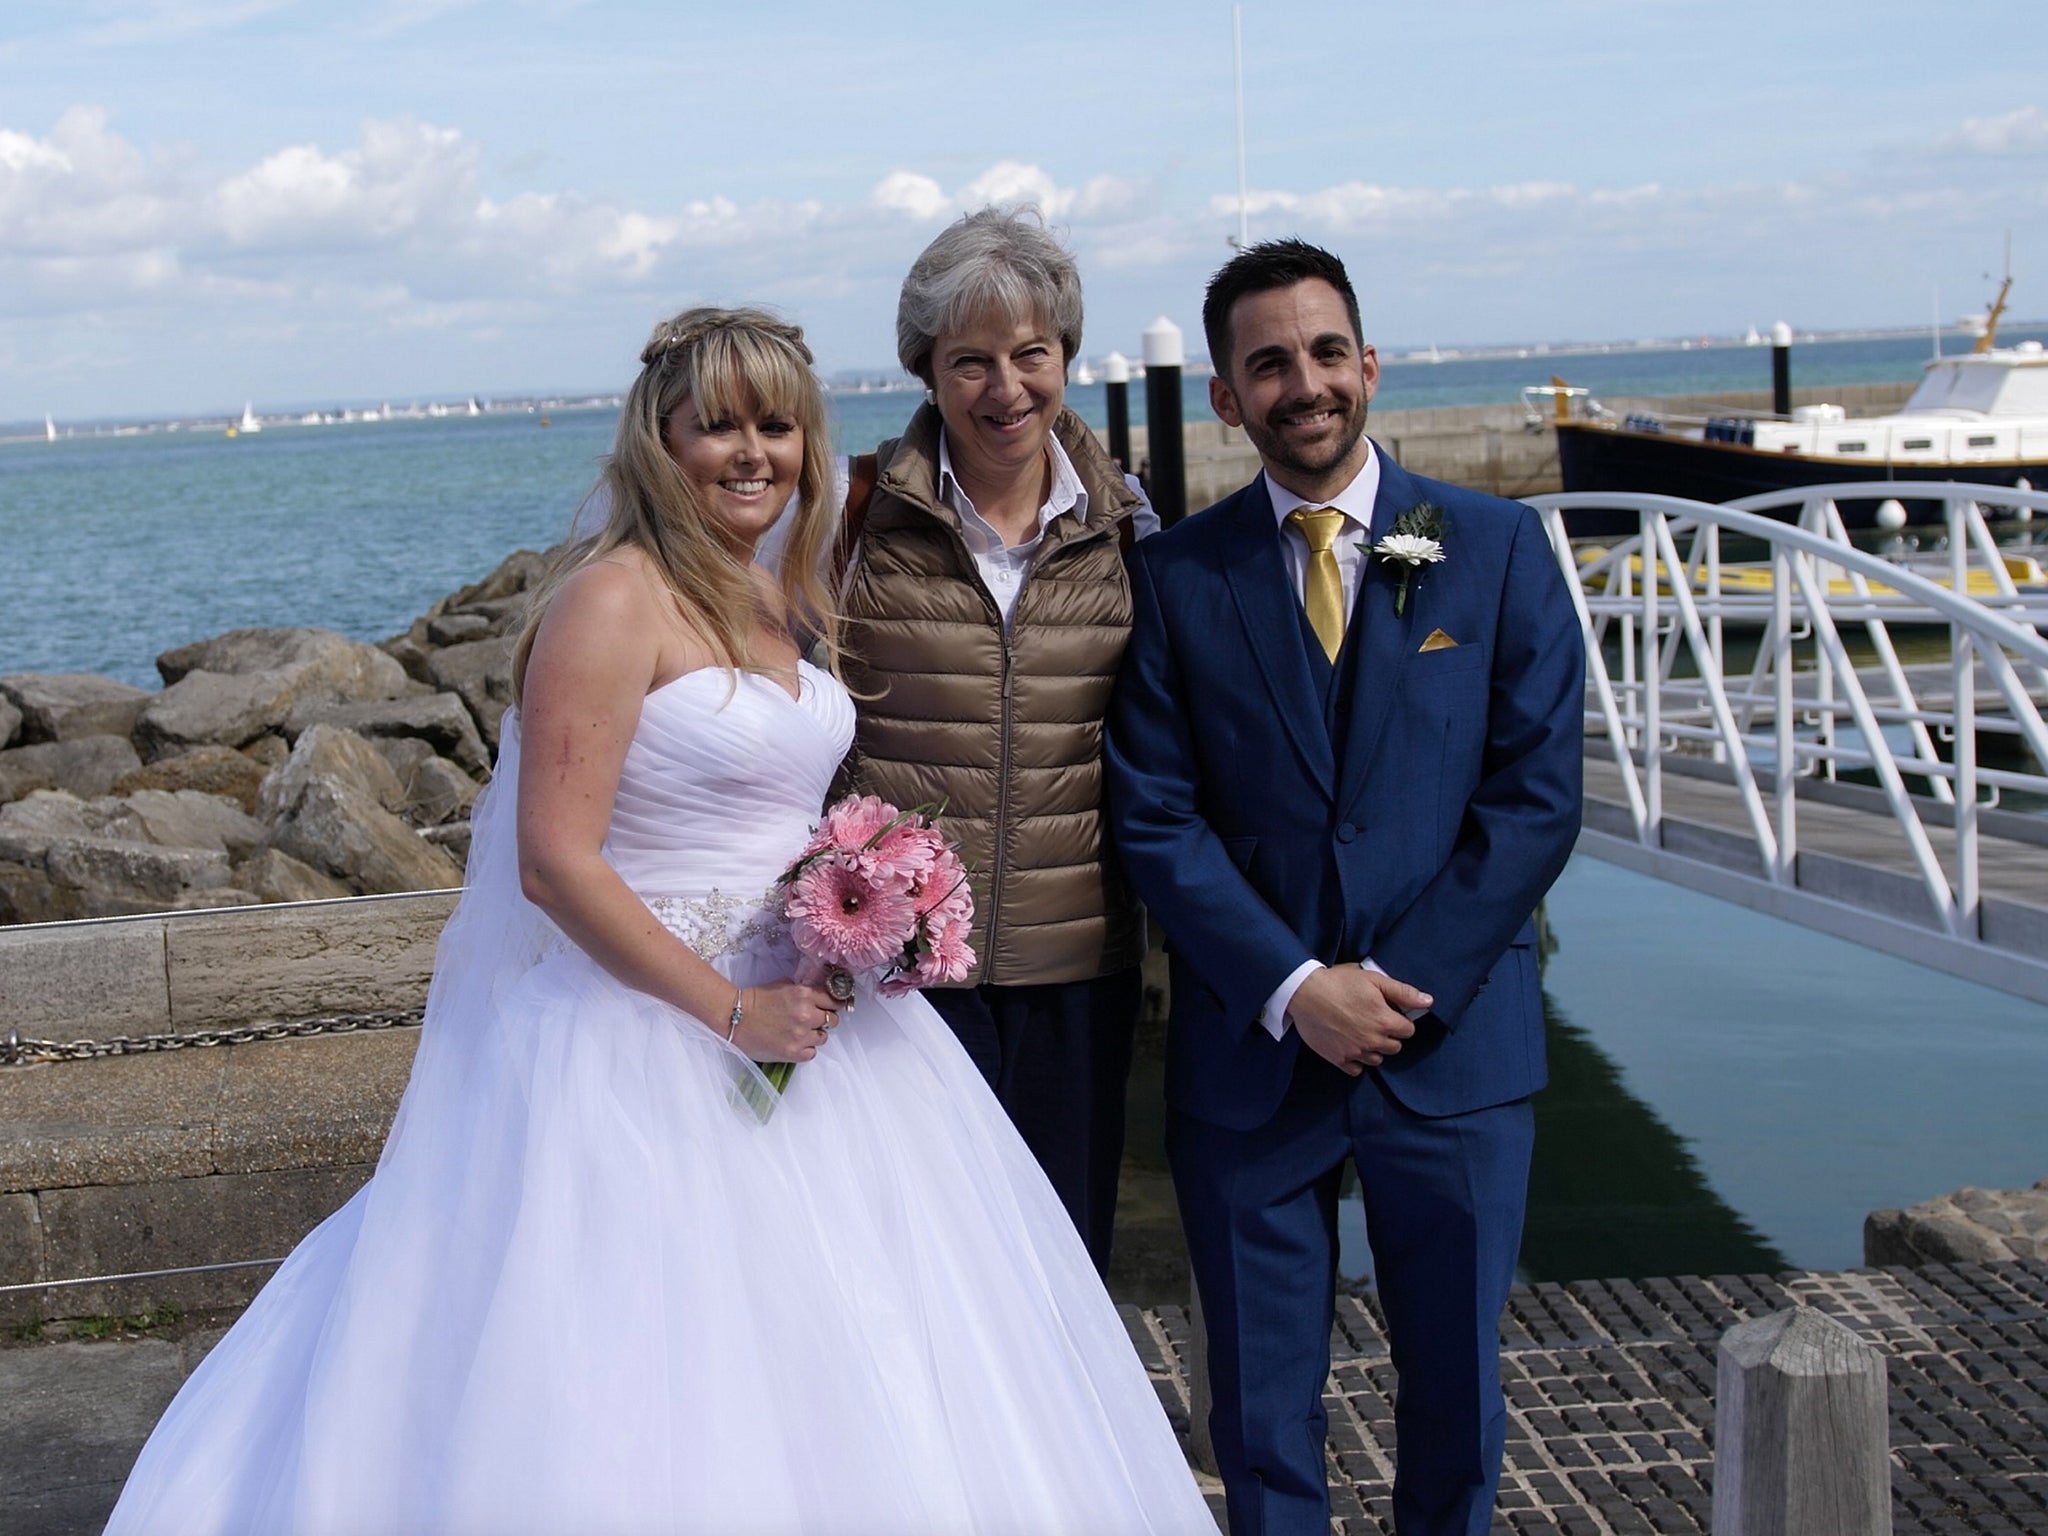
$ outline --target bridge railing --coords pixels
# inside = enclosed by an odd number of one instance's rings
[[[1586,642],[1588,750],[1601,738],[1621,778],[1636,837],[1647,849],[1663,844],[1665,769],[1711,761],[1738,791],[1765,882],[1797,885],[1799,779],[1872,774],[1925,890],[1931,924],[1955,941],[1974,942],[1979,934],[1979,810],[2008,794],[2048,798],[2048,732],[2037,697],[2048,697],[2048,584],[2033,585],[2024,550],[1999,546],[1993,523],[2048,518],[2048,493],[1982,485],[1858,482],[1808,487],[1723,506],[1637,493],[1567,493],[1534,497],[1575,600]],[[1838,504],[1892,498],[1942,504],[1933,561],[1918,554],[1912,567],[1852,545]],[[1640,533],[1602,549],[1574,548],[1563,515],[1573,508],[1638,511]],[[1908,780],[1918,780],[1946,814],[1924,820]],[[1798,506],[1796,522],[1762,516],[1756,508]],[[2003,738],[2005,744],[1984,762],[1985,743]]]

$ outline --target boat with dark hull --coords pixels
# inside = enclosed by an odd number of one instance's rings
[[[1995,345],[1996,326],[2011,281],[2007,279],[1975,351],[1928,362],[1921,383],[1903,407],[1893,414],[1852,419],[1837,405],[1810,405],[1781,413],[1734,413],[1702,419],[1642,412],[1617,419],[1585,393],[1557,381],[1523,391],[1533,418],[1556,434],[1562,487],[1567,492],[1643,492],[1717,503],[1804,486],[1856,481],[1954,481],[2023,488],[2048,484],[2048,350],[2033,339],[2008,348]],[[1852,529],[1888,529],[1940,520],[1940,503],[1876,498],[1839,503],[1846,524]],[[1636,532],[1636,519],[1627,512],[1587,512],[1567,522],[1574,537],[1608,537]],[[1535,407],[1548,397],[1554,407],[1547,420]]]

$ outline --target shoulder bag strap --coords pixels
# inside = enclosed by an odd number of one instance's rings
[[[875,453],[850,456],[848,467],[848,496],[834,548],[832,588],[836,592],[842,590],[853,555],[862,535],[878,478],[878,459]]]

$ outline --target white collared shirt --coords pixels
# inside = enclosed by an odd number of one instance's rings
[[[1069,515],[1085,523],[1091,503],[1068,453],[1055,435],[1048,434],[1047,443],[1053,473],[1048,498],[1038,511],[1037,534],[1023,543],[1007,546],[1000,533],[979,514],[953,470],[946,432],[942,425],[939,436],[937,475],[939,497],[959,515],[963,540],[983,582],[997,604],[1007,631],[1027,573],[1042,545],[1045,532],[1056,518]],[[1134,539],[1142,539],[1160,530],[1160,521],[1139,481],[1126,473],[1124,480],[1139,502],[1130,515]]]
[[[1085,522],[1090,501],[1070,458],[1056,436],[1048,434],[1046,441],[1051,465],[1051,486],[1046,500],[1038,512],[1036,534],[1017,545],[1007,545],[1002,535],[980,515],[953,469],[946,430],[939,432],[937,486],[939,498],[951,507],[959,517],[964,542],[982,580],[999,609],[1007,630],[1031,563],[1041,547],[1046,529],[1060,516],[1071,515]]]
[[[1320,501],[1306,499],[1278,484],[1268,472],[1262,476],[1280,533],[1282,551],[1297,599],[1302,599],[1310,553],[1305,534],[1286,520],[1296,508],[1336,508],[1348,519],[1333,544],[1343,586],[1344,611],[1348,617],[1355,609],[1359,585],[1367,563],[1367,546],[1382,471],[1376,449],[1368,437],[1366,461],[1352,481],[1333,498]],[[1314,959],[1304,962],[1281,983],[1260,1013],[1260,1022],[1275,1039],[1283,1038],[1291,1023],[1286,1012],[1296,991],[1307,977],[1324,966]],[[1369,957],[1361,962],[1368,970],[1384,973]]]

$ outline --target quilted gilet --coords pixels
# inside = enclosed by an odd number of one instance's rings
[[[1053,427],[1089,496],[1087,521],[1064,515],[1050,523],[1017,599],[1008,635],[961,535],[958,515],[937,495],[939,412],[928,403],[915,413],[902,438],[880,445],[876,485],[844,589],[846,677],[858,703],[854,783],[904,808],[943,801],[942,825],[971,869],[979,968],[968,984],[1022,985],[1088,979],[1134,965],[1143,957],[1144,929],[1137,903],[1105,849],[1102,724],[1131,625],[1132,604],[1117,526],[1139,502],[1084,423],[1064,410]]]

